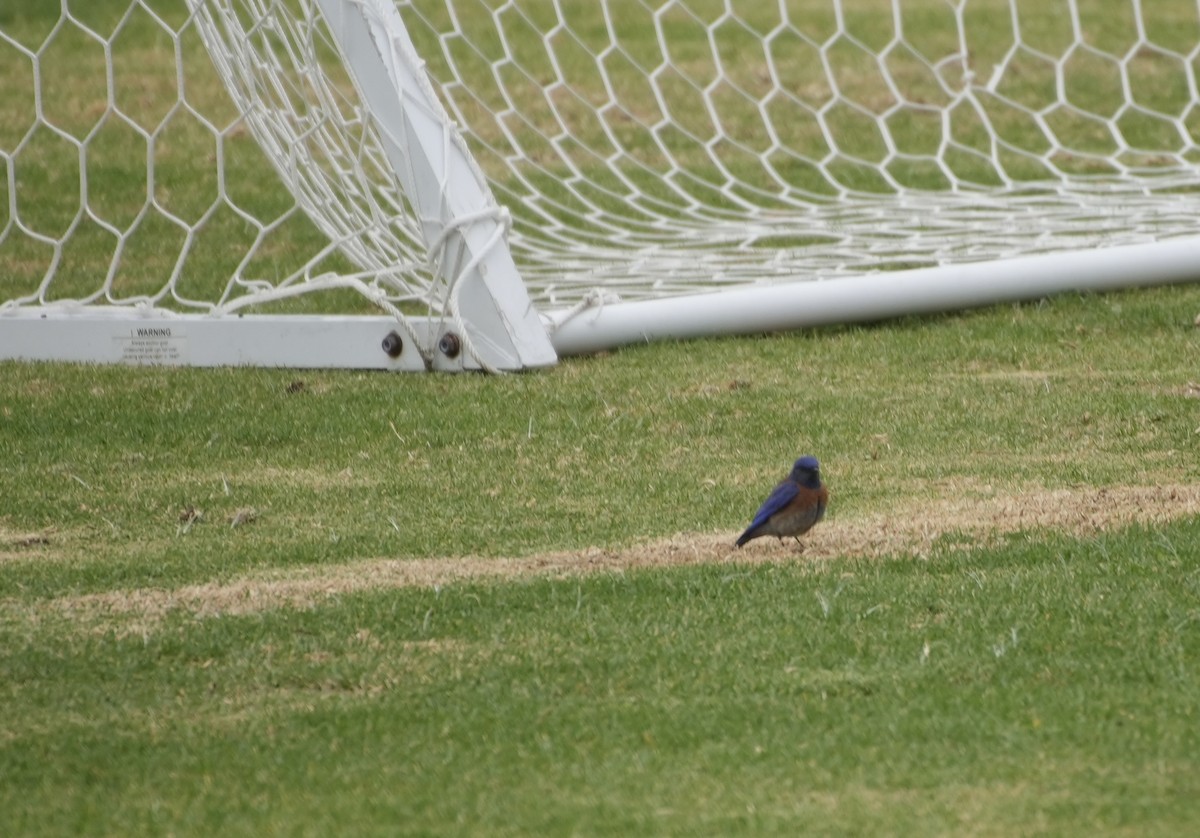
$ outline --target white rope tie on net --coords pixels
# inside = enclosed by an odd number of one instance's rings
[[[444,270],[447,283],[443,313],[449,315],[455,327],[463,350],[485,371],[493,373],[501,372],[486,361],[473,344],[469,327],[461,315],[459,303],[463,279],[476,273],[494,249],[502,243],[510,230],[512,222],[511,215],[505,207],[495,205],[470,213],[465,213],[455,217],[429,243],[429,269],[437,274],[440,265]],[[465,265],[451,273],[448,268],[449,258],[448,251],[452,238],[457,237],[466,245],[465,229],[484,221],[491,222],[492,232],[484,244]]]
[[[267,291],[251,296],[238,297],[220,306],[215,306],[210,313],[213,317],[230,314],[244,308],[301,296],[319,290],[347,289],[356,291],[394,319],[412,346],[416,347],[426,366],[431,367],[432,355],[414,330],[408,317],[390,300],[386,291],[377,285],[380,272],[364,272],[352,275],[329,273],[307,278],[303,283],[270,287]],[[253,280],[241,280],[248,283]]]
[[[552,336],[569,321],[589,310],[595,309],[597,313],[607,304],[615,304],[621,301],[620,295],[606,291],[602,288],[596,287],[587,291],[579,301],[565,311],[555,312],[553,317],[543,317],[548,333]]]

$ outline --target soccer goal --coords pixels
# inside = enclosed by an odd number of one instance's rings
[[[148,363],[509,370],[550,365],[559,356],[645,340],[787,329],[1039,297],[1056,292],[1192,281],[1200,278],[1200,11],[1195,0],[189,0],[31,0],[0,9],[0,357]]]

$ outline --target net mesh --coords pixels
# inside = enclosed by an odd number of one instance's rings
[[[510,249],[539,308],[571,306],[600,289],[632,300],[742,284],[813,279],[1162,239],[1194,233],[1199,213],[1200,8],[1194,0],[508,0],[413,0],[396,4],[441,99],[501,204],[511,211]],[[0,9],[0,162],[0,305],[111,303],[223,311],[273,300],[297,310],[382,305],[395,312],[444,309],[451,296],[382,151],[377,133],[311,0],[43,0]]]
[[[600,285],[627,298],[704,290],[725,284],[826,277],[1154,240],[1197,231],[1197,62],[1200,19],[1195,2],[1120,0],[699,0],[453,4],[416,0],[405,8],[408,23],[501,198],[517,214],[512,246],[528,281],[545,302],[570,302],[584,288]]]
[[[123,305],[225,313],[268,302],[285,311],[354,311],[381,305],[404,323],[404,310],[444,312],[449,294],[381,147],[377,128],[366,114],[328,31],[311,3],[267,0],[107,0],[87,2],[40,2],[19,15],[0,12],[0,74],[9,81],[0,97],[0,181],[8,198],[0,216],[0,263],[9,267],[0,282],[0,305]]]

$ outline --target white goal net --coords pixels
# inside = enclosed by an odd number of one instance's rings
[[[505,243],[532,303],[544,314],[607,300],[638,301],[751,285],[818,280],[1161,241],[1195,234],[1200,213],[1200,4],[1191,0],[446,0],[125,0],[29,0],[0,6],[0,315],[17,310],[98,305],[225,315],[248,311],[386,313],[412,343],[426,340],[411,318],[470,319],[471,274]],[[389,123],[378,89],[331,16],[351,7],[373,20],[402,21],[389,47],[419,71],[399,84],[400,115]],[[446,116],[455,125],[414,153],[418,128]],[[463,170],[483,185],[469,207],[455,206]]]
[[[823,278],[1154,240],[1200,232],[1200,99],[1200,10],[1194,0],[637,0],[462,3],[418,0],[405,6],[406,19],[455,118],[463,126],[501,201],[514,209],[513,249],[538,302],[564,305],[599,284],[628,298],[707,290],[721,284]]]

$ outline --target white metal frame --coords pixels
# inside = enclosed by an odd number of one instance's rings
[[[421,340],[435,349],[431,365],[392,317],[381,315],[229,315],[217,317],[193,314],[175,314],[163,310],[91,306],[38,310],[23,308],[0,312],[0,359],[108,364],[210,367],[221,366],[369,369],[407,372],[481,370],[480,362],[464,351],[460,337],[442,321],[430,318],[408,318],[408,323]]]
[[[1162,242],[1041,255],[898,272],[882,272],[858,277],[749,287],[687,297],[598,305],[584,310],[550,314],[555,348],[562,355],[590,353],[620,345],[656,340],[770,332],[841,323],[874,321],[908,315],[950,311],[1004,302],[1036,299],[1069,291],[1099,291],[1200,281],[1200,238],[1183,238]]]

